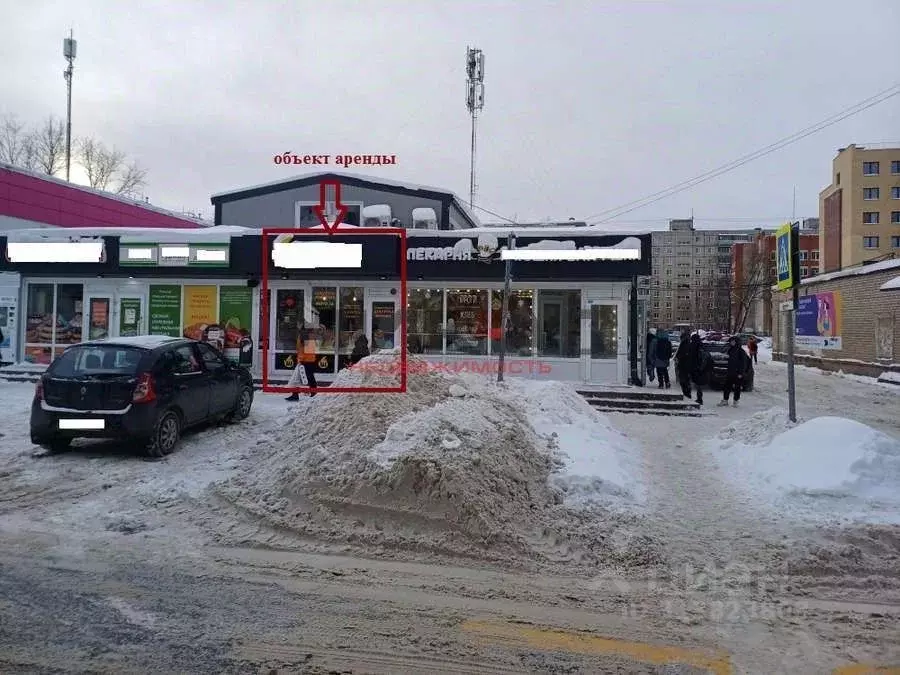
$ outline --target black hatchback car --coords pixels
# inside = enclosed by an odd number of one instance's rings
[[[728,354],[727,353],[729,346],[728,342],[718,341],[709,341],[702,343],[712,357],[713,367],[712,372],[710,375],[710,382],[711,386],[722,388],[724,385],[727,373]],[[742,391],[753,391],[754,387],[754,377],[755,373],[752,361],[747,357],[748,370],[744,373]]]
[[[64,451],[77,437],[133,440],[143,445],[147,454],[156,457],[168,455],[174,450],[184,429],[220,419],[244,419],[250,414],[254,393],[252,377],[248,370],[227,360],[213,346],[192,340],[162,336],[141,336],[86,342],[70,347],[52,362],[37,384],[30,417],[31,442],[54,452]]]

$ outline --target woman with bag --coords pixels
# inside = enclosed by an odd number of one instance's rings
[[[288,383],[288,387],[294,387],[307,386],[311,388],[310,397],[315,396],[317,384],[315,376],[315,367],[317,346],[315,329],[307,324],[302,320],[298,331],[297,346],[297,365]],[[285,400],[294,401],[299,401],[299,393],[293,393]]]

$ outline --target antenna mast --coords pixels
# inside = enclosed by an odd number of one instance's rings
[[[479,112],[484,108],[484,55],[481,49],[467,47],[467,108],[471,116],[471,153],[470,176],[470,207],[474,209],[474,195],[476,190],[475,171],[476,141],[476,119]]]
[[[72,83],[74,68],[74,60],[76,56],[77,44],[73,37],[73,32],[70,28],[70,37],[64,39],[64,57],[68,62],[68,66],[64,73],[64,77],[67,83],[67,113],[66,136],[66,181],[70,181],[71,149],[71,118],[72,96]]]

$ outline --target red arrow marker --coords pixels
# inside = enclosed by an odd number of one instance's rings
[[[341,202],[340,195],[340,183],[337,181],[324,181],[320,183],[320,204],[314,207],[314,209],[322,224],[326,232],[330,234],[336,229],[343,220],[348,210]],[[336,211],[332,221],[329,221],[326,211],[328,201],[328,187],[332,187],[334,191],[334,203]]]

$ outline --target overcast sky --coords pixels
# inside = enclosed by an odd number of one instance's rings
[[[355,0],[113,2],[0,0],[0,112],[36,122],[52,114],[65,117],[62,41],[72,26],[78,46],[73,93],[73,135],[93,135],[135,157],[148,171],[147,197],[158,206],[211,213],[210,194],[289,177],[309,169],[274,165],[274,154],[396,154],[398,165],[353,171],[447,188],[468,199],[470,124],[465,104],[465,47],[479,46],[485,52],[485,109],[479,119],[476,204],[515,219],[582,219],[654,193],[758,149],[828,117],[900,81],[900,3],[896,0],[819,0],[654,2]],[[794,186],[798,217],[817,216],[819,190],[828,184],[835,149],[850,143],[900,142],[899,96],[721,177],[621,217],[647,230],[693,213],[700,227],[764,225],[791,216]],[[485,222],[498,219],[479,211]]]

